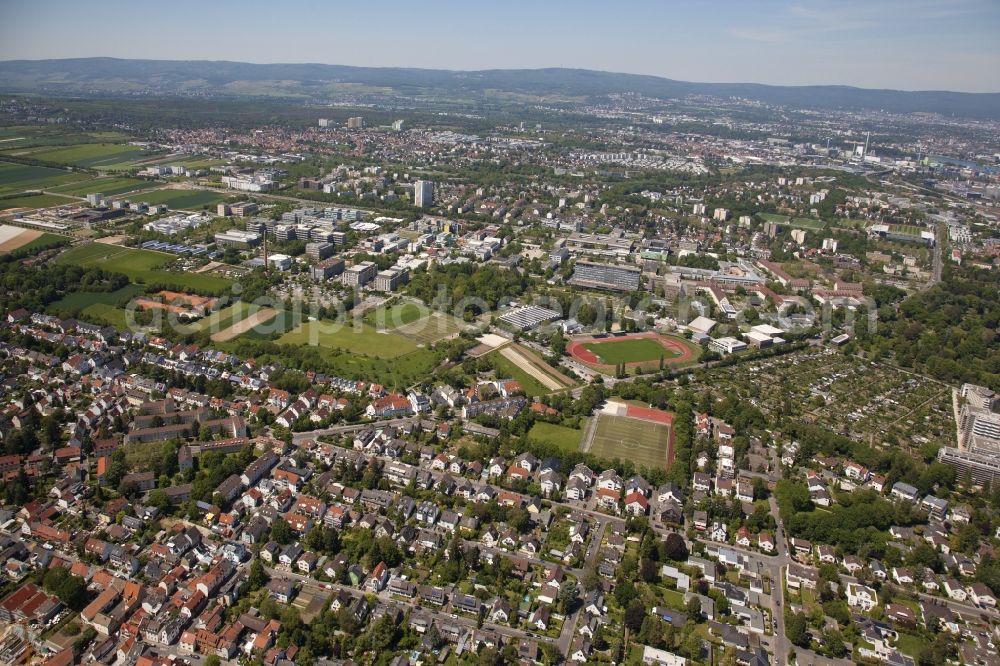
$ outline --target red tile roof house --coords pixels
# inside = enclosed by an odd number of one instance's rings
[[[599,505],[604,508],[617,510],[620,497],[620,492],[606,488],[598,488],[596,492],[596,497]]]
[[[625,506],[625,510],[634,515],[645,515],[648,511],[649,507],[649,503],[645,496],[640,491],[633,491],[625,497],[624,502]]]
[[[530,480],[531,474],[529,471],[518,465],[512,464],[507,471],[508,478],[512,480]]]

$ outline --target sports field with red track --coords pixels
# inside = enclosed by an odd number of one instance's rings
[[[578,338],[571,341],[567,346],[567,352],[577,361],[602,371],[611,371],[620,363],[625,362],[626,368],[645,367],[657,367],[661,357],[667,365],[678,366],[693,362],[700,354],[700,348],[683,339],[651,332],[643,332],[617,336]]]

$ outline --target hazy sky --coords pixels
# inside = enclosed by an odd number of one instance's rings
[[[1000,92],[1000,0],[865,0],[772,2],[764,0],[603,0],[548,1],[544,0],[410,0],[406,1],[216,0],[149,2],[145,0],[0,0],[0,60],[109,56],[127,58],[233,60],[253,62],[310,62],[367,66],[401,66],[458,69],[572,67],[657,75],[689,81],[789,84],[842,84],[870,87]]]

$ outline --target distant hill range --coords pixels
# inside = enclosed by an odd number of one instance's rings
[[[168,95],[188,94],[238,96],[256,96],[322,99],[344,92],[375,95],[431,96],[439,95],[461,99],[503,101],[502,92],[557,101],[561,98],[590,98],[615,93],[633,92],[661,99],[676,99],[694,95],[708,95],[725,98],[737,97],[798,108],[853,110],[882,110],[899,113],[924,112],[979,119],[1000,119],[1000,93],[963,93],[943,91],[902,91],[835,86],[777,86],[742,83],[691,83],[653,76],[558,68],[523,70],[458,71],[402,68],[378,68],[315,64],[256,64],[222,61],[180,61],[85,58],[77,59],[0,61],[0,91],[74,95],[91,94],[137,93]]]

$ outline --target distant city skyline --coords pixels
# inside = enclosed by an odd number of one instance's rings
[[[635,1],[530,2],[515,0],[493,5],[446,0],[417,3],[388,0],[375,6],[307,0],[288,6],[255,0],[236,3],[178,0],[164,5],[121,1],[7,0],[0,7],[0,60],[93,57],[143,58],[171,60],[224,60],[260,63],[319,63],[379,67],[410,67],[461,70],[561,67],[655,75],[685,81],[763,83],[777,85],[846,85],[871,88],[1000,92],[1000,3],[993,0],[846,0],[842,2],[748,2],[729,0],[708,3]]]

